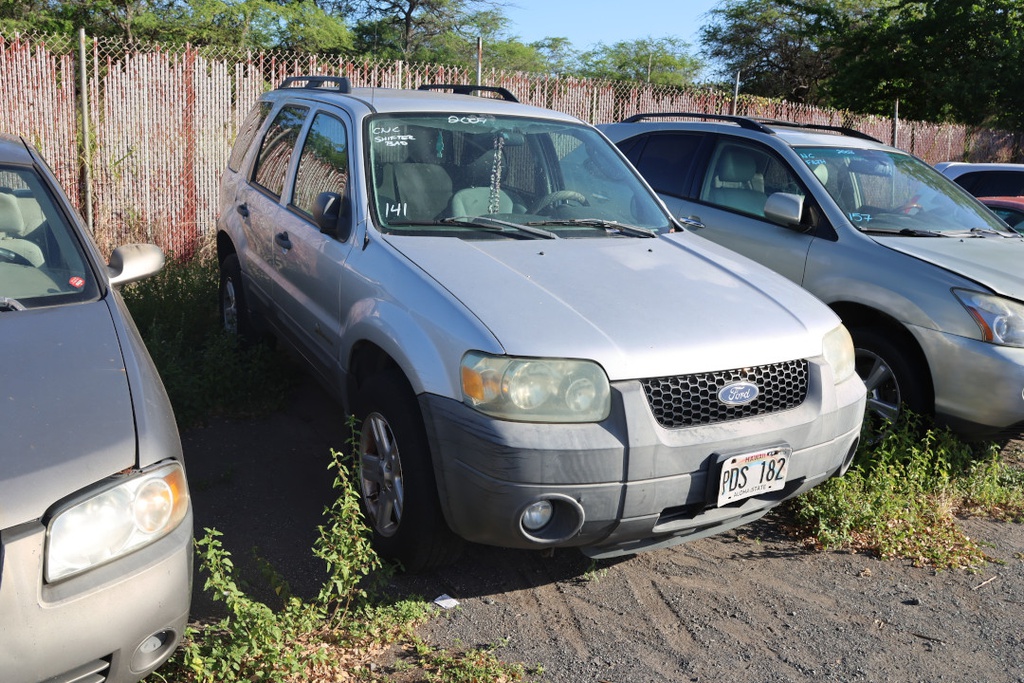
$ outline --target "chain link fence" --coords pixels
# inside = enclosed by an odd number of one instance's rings
[[[184,46],[134,45],[111,39],[86,39],[81,47],[76,36],[0,36],[0,131],[22,135],[41,150],[78,209],[91,220],[94,233],[104,249],[129,241],[153,241],[176,256],[189,257],[215,225],[220,176],[238,127],[258,95],[288,77],[309,74],[347,76],[355,86],[414,88],[427,83],[475,83],[476,73],[462,68],[430,64],[353,60],[340,56],[274,51],[257,52]],[[919,156],[930,163],[947,160],[1020,161],[1023,137],[1016,133],[888,119],[747,96],[733,100],[731,93],[704,87],[676,88],[635,82],[601,81],[495,70],[482,72],[482,85],[506,87],[523,102],[562,111],[596,125],[647,112],[731,113],[734,106],[740,115],[855,128]]]

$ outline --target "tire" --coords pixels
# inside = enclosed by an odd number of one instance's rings
[[[237,255],[233,253],[225,258],[220,267],[219,302],[219,310],[221,323],[223,330],[238,340],[240,344],[246,345],[258,341],[252,323],[243,286],[241,268]]]
[[[448,564],[458,558],[464,542],[452,533],[444,519],[438,498],[435,476],[419,406],[404,376],[393,370],[369,378],[360,389],[356,404],[358,426],[357,474],[363,513],[373,533],[373,547],[382,558],[399,562],[406,571],[418,571]]]
[[[918,415],[930,416],[934,409],[930,379],[927,372],[906,348],[877,328],[851,328],[850,332],[854,343],[857,373],[867,387],[866,427],[872,435],[879,435],[902,417],[907,409]]]

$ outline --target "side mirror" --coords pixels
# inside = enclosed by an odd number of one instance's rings
[[[112,252],[107,268],[111,286],[118,286],[137,281],[153,275],[161,270],[165,262],[164,252],[157,246],[152,244],[131,244],[118,247]]]
[[[322,192],[316,198],[313,209],[313,218],[321,232],[342,242],[347,241],[351,231],[351,200],[346,196],[330,192]]]
[[[764,209],[765,218],[789,228],[802,228],[801,223],[804,205],[804,198],[799,195],[779,192],[771,194],[767,199]]]

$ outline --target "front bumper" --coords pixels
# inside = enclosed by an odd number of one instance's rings
[[[936,416],[939,421],[952,427],[963,435],[976,437],[995,436],[1007,432],[1019,433],[1024,424],[1024,348],[1001,346],[925,328],[913,327],[913,331],[929,361],[934,387]]]
[[[192,535],[192,511],[171,534],[122,558],[51,586],[42,583],[45,527],[37,522],[0,531],[0,678],[5,683],[34,683],[56,681],[101,680],[105,683],[135,683],[170,657],[184,633],[190,606],[193,564]]]
[[[442,507],[453,532],[471,541],[507,547],[532,548],[575,546],[598,558],[695,539],[755,520],[786,498],[795,496],[844,470],[857,446],[865,404],[863,384],[855,377],[835,387],[828,372],[814,363],[807,400],[794,409],[706,426],[666,429],[656,423],[639,381],[614,383],[612,413],[604,422],[593,424],[542,424],[499,421],[476,412],[459,402],[428,394],[419,398],[427,427]],[[721,455],[756,451],[776,444],[792,448],[787,488],[718,508],[708,493],[708,477]],[[555,510],[553,520],[541,531],[529,533],[520,522],[524,509],[541,499],[551,500]],[[828,376],[828,391],[822,390],[822,376]]]

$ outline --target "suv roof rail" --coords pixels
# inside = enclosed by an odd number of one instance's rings
[[[875,142],[881,142],[876,138],[853,128],[820,124],[802,123],[758,117],[748,117],[733,115],[689,112],[653,112],[637,114],[626,119],[623,122],[631,123],[653,118],[684,117],[708,120],[733,122],[744,128],[768,134],[776,134],[769,126],[797,128],[835,132]]]
[[[768,134],[775,134],[773,131],[752,118],[732,115],[694,112],[652,112],[633,115],[623,121],[627,124],[655,118],[684,117],[708,120],[733,122],[744,128]]]
[[[312,89],[333,89],[344,94],[351,93],[352,87],[349,78],[331,76],[312,75],[308,76],[288,77],[277,87],[280,89],[289,88]]]
[[[781,120],[762,118],[754,118],[753,120],[766,125],[775,126],[834,132],[875,142],[881,142],[880,140],[868,134],[853,128],[841,126],[835,126],[824,124],[802,123]]]
[[[510,91],[503,87],[493,86],[453,84],[422,84],[416,89],[421,90],[450,90],[456,94],[466,95],[470,95],[476,92],[491,92],[499,95],[501,99],[512,102],[520,102]]]

